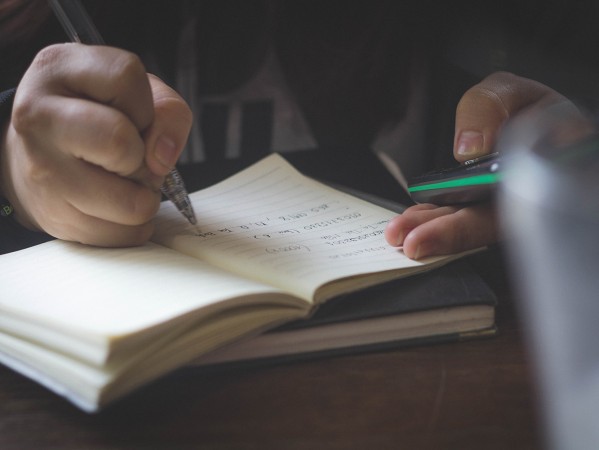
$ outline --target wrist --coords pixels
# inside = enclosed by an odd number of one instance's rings
[[[14,205],[14,201],[10,201],[12,190],[10,177],[6,166],[7,162],[6,156],[8,132],[12,107],[12,102],[15,92],[15,88],[11,90],[0,92],[0,179],[0,254],[17,250],[49,240],[51,237],[46,234],[33,231],[28,227],[22,225],[16,216]]]
[[[5,169],[4,171],[5,163],[6,141],[7,130],[11,114],[14,95],[17,89],[11,89],[0,92],[0,128],[1,132],[0,151],[0,196],[4,196],[5,188]]]

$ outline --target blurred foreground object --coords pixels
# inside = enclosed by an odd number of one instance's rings
[[[561,104],[541,112],[536,111],[517,119],[507,127],[500,143],[505,162],[505,171],[499,194],[499,206],[506,243],[530,348],[535,359],[536,374],[540,385],[542,411],[549,449],[599,449],[599,135],[596,128],[580,115],[574,114],[570,104]]]

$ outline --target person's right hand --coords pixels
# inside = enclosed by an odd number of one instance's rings
[[[179,95],[157,78],[147,74],[140,60],[131,53],[111,47],[61,44],[46,48],[39,53],[27,71],[17,89],[11,119],[4,131],[1,152],[2,192],[14,207],[16,219],[26,227],[45,232],[57,238],[101,246],[123,246],[138,245],[148,240],[154,230],[151,221],[159,206],[161,185],[165,176],[174,165],[187,139],[192,121],[191,111]]]

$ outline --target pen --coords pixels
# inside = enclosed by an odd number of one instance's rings
[[[95,45],[104,45],[104,41],[87,13],[83,7],[79,0],[49,0],[49,3],[59,21],[72,41],[84,44]],[[194,225],[198,224],[196,218],[191,201],[183,183],[183,179],[175,167],[166,177],[161,189],[162,193],[171,201],[189,222]]]

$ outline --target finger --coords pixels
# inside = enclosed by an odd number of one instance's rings
[[[525,108],[534,104],[545,104],[564,100],[563,96],[543,84],[505,72],[499,72],[489,76],[466,92],[459,102],[456,111],[456,117],[454,147],[454,156],[459,162],[485,155],[492,152],[497,140],[498,134],[506,120]]]
[[[451,254],[482,247],[496,240],[498,232],[494,208],[490,205],[479,205],[460,209],[453,213],[442,215],[431,220],[423,223],[410,231],[403,241],[403,251],[409,257],[415,259],[421,259],[427,256]]]
[[[29,134],[39,140],[40,145],[36,148],[46,148],[50,143],[64,154],[101,166],[107,170],[125,176],[131,174],[143,164],[145,151],[143,140],[133,123],[121,112],[113,108],[84,99],[49,96],[41,99],[37,102],[35,111],[27,110],[19,103],[15,105],[13,113],[13,125],[17,131],[23,135]]]
[[[385,229],[385,237],[387,242],[393,246],[400,246],[404,244],[404,240],[410,231],[422,224],[441,216],[454,213],[458,208],[449,206],[445,207],[440,207],[430,204],[419,204],[406,209],[401,215],[392,219],[387,225]]]
[[[74,209],[67,214],[70,220],[54,223],[50,228],[49,234],[57,238],[65,240],[79,242],[84,244],[105,247],[125,247],[142,245],[150,239],[154,230],[154,226],[152,222],[132,226],[118,224],[100,219],[96,217],[86,215]],[[56,230],[55,234],[52,230]]]
[[[153,107],[152,96],[145,69],[139,58],[132,53],[119,49],[103,46],[88,46],[80,44],[61,44],[44,48],[36,57],[23,79],[24,86],[31,87],[29,100],[34,102],[39,96],[41,90],[48,89],[55,94],[76,97],[82,97],[111,106],[129,117],[138,130],[143,130],[149,126],[153,119]]]
[[[158,210],[160,203],[160,193],[134,181],[114,175],[99,168],[82,162],[71,171],[72,176],[64,178],[63,184],[60,188],[66,202],[83,214],[117,224],[134,226],[143,224],[151,220]]]
[[[152,88],[154,103],[154,120],[152,124],[144,133],[144,138],[147,151],[146,158],[146,164],[153,173],[163,176],[167,174],[175,165],[187,140],[192,124],[192,113],[186,102],[172,89],[155,76],[149,75],[150,84]]]
[[[16,188],[25,193],[20,203],[26,202],[31,216],[29,221],[37,228],[50,232],[49,227],[54,222],[68,221],[69,208],[65,211],[65,205],[83,214],[117,224],[135,226],[140,225],[151,220],[159,207],[160,199],[159,191],[148,188],[136,182],[105,171],[98,167],[81,161],[64,159],[43,164],[38,161],[27,162],[29,176],[15,179]]]

